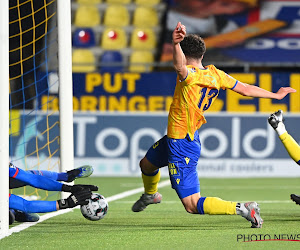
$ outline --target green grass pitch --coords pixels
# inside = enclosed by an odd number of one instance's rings
[[[186,213],[174,190],[169,185],[159,190],[163,196],[163,203],[155,205],[150,205],[145,211],[138,213],[131,212],[132,203],[139,198],[140,193],[110,202],[108,213],[104,219],[95,222],[86,220],[81,214],[80,210],[76,209],[71,212],[54,217],[20,232],[0,240],[0,249],[145,249],[300,249],[300,241],[267,241],[245,242],[237,237],[264,237],[277,235],[284,239],[288,237],[298,235],[296,239],[300,240],[300,207],[289,200],[289,195],[293,193],[300,194],[300,180],[296,178],[240,179],[205,179],[200,179],[202,196],[210,196],[219,197],[225,200],[240,201],[256,201],[260,204],[262,217],[264,220],[263,229],[256,229],[250,228],[250,223],[240,216],[218,215],[195,215]],[[142,186],[141,178],[97,178],[93,177],[77,180],[76,184],[94,184],[99,186],[99,192],[107,198],[125,191],[134,189]]]

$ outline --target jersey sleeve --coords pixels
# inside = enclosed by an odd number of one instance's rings
[[[187,75],[185,79],[180,81],[180,80],[178,81],[185,84],[189,84],[193,82],[194,82],[196,75],[196,69],[193,67],[187,67]]]
[[[16,178],[19,172],[19,168],[18,168],[14,166],[10,166],[9,169],[9,177],[14,178]]]
[[[234,89],[234,88],[236,85],[238,81],[234,78],[229,75],[223,71],[222,70],[218,70],[218,73],[220,77],[220,86],[223,90],[226,89]]]

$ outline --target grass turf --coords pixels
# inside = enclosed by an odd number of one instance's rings
[[[284,241],[269,241],[245,242],[248,238],[252,240],[277,236],[286,239],[292,235],[300,241],[300,207],[289,201],[289,195],[293,193],[300,194],[299,179],[269,178],[271,179],[201,179],[201,195],[219,197],[225,200],[240,201],[250,201],[254,200],[260,203],[262,217],[264,220],[263,229],[256,229],[250,228],[250,223],[240,216],[219,215],[215,216],[205,215],[194,215],[186,213],[174,190],[169,186],[159,189],[163,196],[163,200],[161,204],[149,206],[145,211],[138,213],[131,212],[132,203],[139,198],[140,194],[130,196],[110,202],[108,213],[104,219],[95,222],[89,221],[82,217],[80,210],[76,209],[72,212],[52,218],[27,229],[19,233],[14,234],[0,241],[0,249],[108,249],[235,249],[300,249],[300,242]],[[99,186],[99,193],[107,197],[142,186],[141,178],[87,178],[78,180],[76,184],[95,184]],[[237,237],[242,237],[238,241]]]

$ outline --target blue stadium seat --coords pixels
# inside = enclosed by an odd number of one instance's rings
[[[95,46],[96,42],[95,41],[95,35],[93,30],[89,28],[79,28],[78,30],[77,28],[73,34],[73,46],[76,47],[81,47],[85,48]]]
[[[123,72],[123,65],[119,65],[122,63],[123,63],[123,57],[121,53],[117,51],[105,51],[100,58],[100,70],[102,73],[105,72]]]

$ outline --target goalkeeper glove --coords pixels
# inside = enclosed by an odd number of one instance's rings
[[[64,184],[62,186],[62,191],[67,192],[76,193],[80,192],[84,190],[94,191],[98,191],[98,187],[94,185],[75,185],[71,186]]]
[[[75,194],[71,194],[67,199],[62,199],[57,201],[58,203],[59,209],[73,208],[74,207],[78,205],[84,205],[88,204],[88,199],[91,198],[92,193],[91,192],[90,190],[84,190]]]

